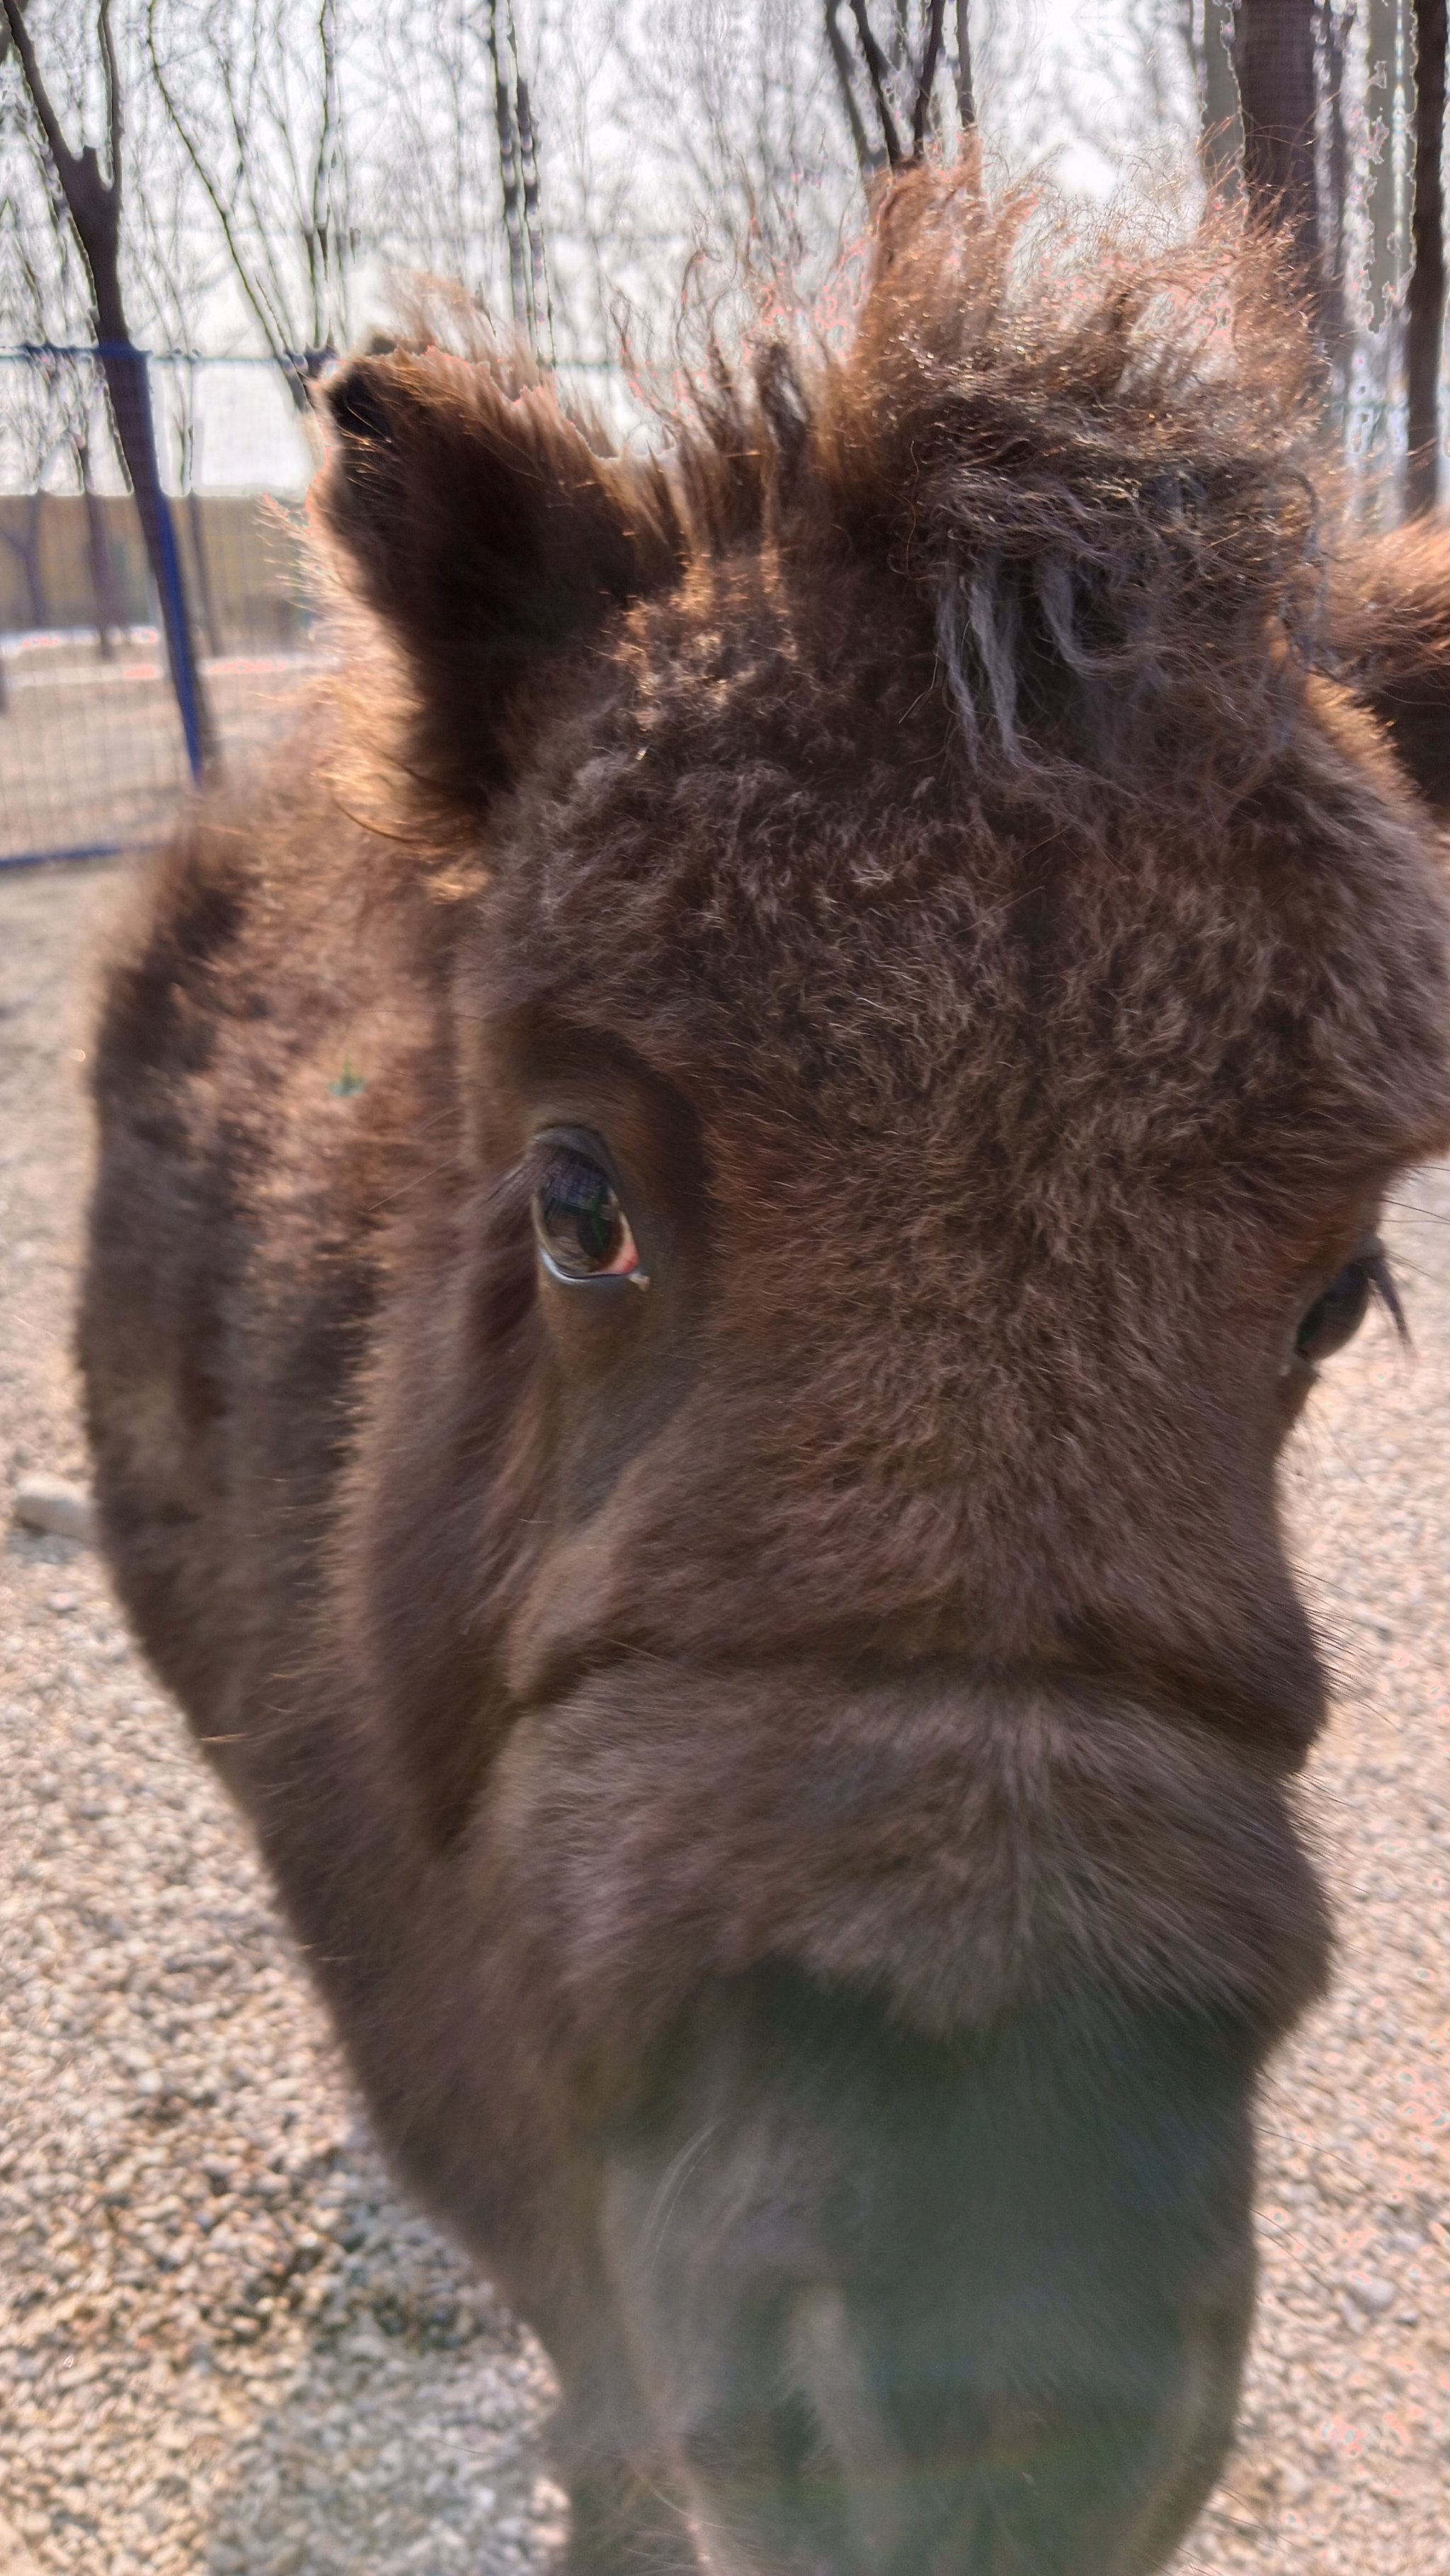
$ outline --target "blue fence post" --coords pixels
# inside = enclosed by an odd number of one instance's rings
[[[163,491],[158,491],[162,578],[167,591],[168,635],[171,641],[172,679],[180,715],[187,756],[194,781],[200,781],[203,773],[203,749],[193,639],[169,499]]]
[[[164,616],[173,688],[178,707],[189,766],[194,782],[201,782],[204,765],[203,736],[193,634],[170,502],[160,480],[161,449],[157,442],[156,503],[159,517],[160,571],[165,594]],[[139,354],[147,410],[151,417],[151,367],[149,355]]]

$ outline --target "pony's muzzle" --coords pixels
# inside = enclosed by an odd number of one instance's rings
[[[712,2035],[694,2034],[674,2078],[673,2111],[622,2140],[606,2197],[606,2240],[646,2400],[711,2576],[1145,2576],[1163,2564],[1209,2489],[1230,2437],[1253,2294],[1248,2065],[1232,2034],[1171,2013],[1037,2008],[960,2047],[925,2045],[865,1999],[834,1996],[784,1972],[721,2004]]]

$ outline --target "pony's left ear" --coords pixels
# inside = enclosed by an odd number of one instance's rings
[[[1350,685],[1383,722],[1407,774],[1439,817],[1450,823],[1450,521],[1415,522],[1368,545],[1349,560],[1337,621],[1336,645]]]
[[[600,457],[546,388],[513,392],[490,367],[428,350],[357,359],[328,384],[322,404],[333,434],[329,460],[317,487],[317,509],[340,554],[344,575],[389,630],[411,671],[413,702],[407,763],[418,784],[434,795],[474,803],[507,782],[518,756],[521,707],[544,668],[583,642],[614,611],[678,570],[683,540],[665,477],[645,460]]]

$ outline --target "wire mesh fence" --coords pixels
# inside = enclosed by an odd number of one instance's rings
[[[137,509],[115,455],[97,352],[46,346],[0,353],[0,866],[122,850],[157,836],[191,776],[184,691],[170,665],[157,591]],[[152,358],[148,373],[176,581],[182,594],[198,689],[222,770],[240,767],[284,727],[323,651],[303,538],[304,491],[315,460],[310,437],[277,370],[268,363]]]

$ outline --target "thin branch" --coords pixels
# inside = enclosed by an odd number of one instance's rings
[[[921,160],[931,119],[931,104],[943,39],[945,0],[930,0],[929,23],[913,114],[913,160]]]
[[[303,204],[302,169],[285,94],[274,96],[266,78],[265,66],[255,58],[247,63],[245,93],[239,104],[229,62],[223,58],[220,69],[234,149],[235,189],[244,199],[250,218],[255,261],[256,289],[274,317],[273,349],[282,358],[300,342],[306,345],[307,331],[295,327],[288,311],[288,285],[282,268],[280,235],[270,198],[271,175],[261,155],[250,142],[265,117],[275,148],[281,150],[286,166],[291,208],[295,213]],[[270,199],[265,211],[257,199],[258,174],[267,180]],[[301,379],[288,375],[300,410],[305,399]]]
[[[163,107],[209,200],[220,227],[235,274],[273,356],[278,363],[300,416],[311,417],[311,403],[292,354],[287,348],[285,326],[257,286],[237,239],[230,211],[203,160],[193,136],[170,89],[158,55],[155,23],[158,0],[148,0],[146,31],[147,52]],[[235,99],[228,82],[226,96],[242,166],[242,136],[237,120]],[[14,8],[17,0],[2,0],[8,12]]]
[[[904,158],[900,137],[892,110],[886,85],[891,72],[891,65],[879,45],[871,28],[866,0],[851,0],[852,11],[880,125],[888,164],[894,170],[900,167]]]
[[[103,72],[109,184],[119,199],[122,182],[122,114],[121,89],[111,16],[111,0],[99,0],[97,27]]]

